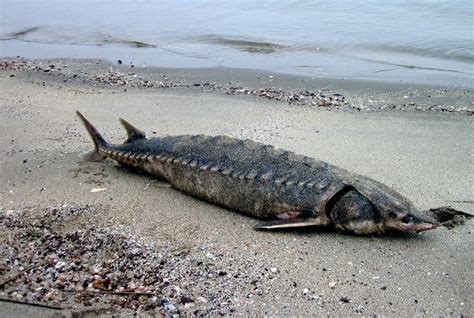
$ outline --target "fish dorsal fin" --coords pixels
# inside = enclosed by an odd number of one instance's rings
[[[124,144],[129,143],[137,140],[146,138],[146,137],[145,133],[134,126],[122,118],[119,118],[119,120],[122,125],[126,130],[128,137],[125,141]]]

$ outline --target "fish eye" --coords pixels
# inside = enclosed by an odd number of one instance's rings
[[[414,219],[414,217],[412,215],[408,214],[400,220],[403,221],[401,222],[408,224],[409,224],[413,223]]]
[[[390,218],[395,218],[393,219],[397,218],[397,214],[393,212],[389,212],[388,215]]]

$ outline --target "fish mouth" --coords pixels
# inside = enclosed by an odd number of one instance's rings
[[[421,224],[416,224],[415,226],[415,230],[417,233],[426,231],[434,229],[438,226],[437,225],[432,223],[425,223]]]
[[[438,225],[434,223],[415,223],[407,224],[399,222],[397,223],[392,225],[391,228],[402,232],[414,233],[418,233],[435,229]]]

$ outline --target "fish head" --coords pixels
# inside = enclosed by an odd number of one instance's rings
[[[412,204],[407,201],[400,201],[386,193],[380,193],[376,196],[367,196],[354,188],[352,188],[340,194],[332,205],[329,212],[329,216],[334,227],[340,229],[358,234],[382,234],[388,232],[402,232],[415,233],[430,230],[436,228],[436,221],[418,210]]]
[[[361,193],[372,202],[380,213],[382,218],[382,232],[399,232],[416,233],[430,230],[436,228],[437,224],[436,220],[435,220],[419,210],[406,198],[394,190],[380,183],[374,183],[372,189],[362,189]]]
[[[336,214],[341,215],[347,214],[343,218],[346,223],[346,229],[356,233],[362,229],[362,234],[370,234],[377,233],[382,234],[388,232],[400,232],[417,233],[437,228],[437,221],[417,209],[411,201],[395,190],[380,182],[370,178],[348,172],[344,170],[339,169],[331,171],[343,181],[343,188],[330,200],[333,200],[332,205],[338,210]],[[366,223],[368,226],[361,226]]]

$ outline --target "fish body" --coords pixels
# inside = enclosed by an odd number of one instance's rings
[[[95,144],[95,150],[89,155],[89,159],[100,160],[109,158],[130,169],[145,172],[169,183],[176,189],[215,204],[264,220],[255,227],[259,229],[311,226],[325,226],[360,234],[382,233],[392,230],[411,232],[417,232],[435,228],[435,222],[417,210],[409,200],[383,184],[369,178],[355,174],[322,161],[283,150],[250,140],[242,140],[226,136],[189,135],[158,137],[147,139],[143,132],[124,120],[120,119],[128,134],[127,140],[122,144],[115,145],[109,144],[89,122],[78,112],[79,116],[85,125]]]

